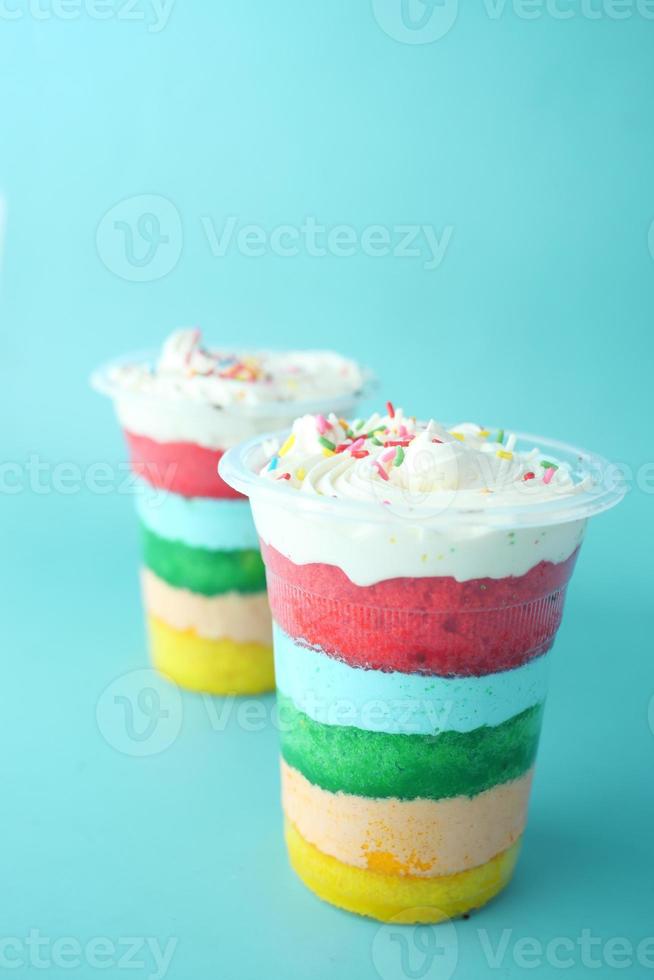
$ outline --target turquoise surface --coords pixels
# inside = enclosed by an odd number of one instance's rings
[[[3,807],[1,967],[17,977],[46,959],[50,976],[305,979],[540,977],[652,974],[654,686],[651,602],[654,469],[651,412],[654,300],[654,140],[651,110],[654,28],[644,3],[476,4],[411,5],[415,26],[402,21],[399,1],[152,4],[12,0],[0,9],[0,185],[5,225],[0,306],[2,447]],[[333,910],[308,894],[287,868],[282,844],[272,699],[241,705],[175,693],[147,671],[137,580],[138,540],[121,439],[108,404],[86,388],[89,370],[116,352],[155,345],[174,325],[200,323],[212,339],[277,345],[334,345],[374,365],[386,396],[414,412],[541,432],[595,449],[625,465],[631,488],[623,505],[593,522],[579,560],[557,644],[525,848],[511,888],[483,913],[437,931],[394,930]],[[167,971],[155,967],[155,952],[173,950]],[[314,226],[343,227],[326,243]]]

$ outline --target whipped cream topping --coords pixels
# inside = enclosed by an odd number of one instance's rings
[[[154,365],[143,361],[113,365],[109,370],[108,380],[119,392],[156,395],[168,400],[183,400],[213,407],[263,406],[278,403],[327,400],[354,395],[364,386],[362,372],[356,363],[334,352],[326,350],[288,351],[283,352],[257,351],[248,352],[207,348],[202,345],[202,335],[200,329],[182,329],[171,334],[164,344],[160,356]]]
[[[523,505],[574,494],[589,488],[590,478],[576,481],[568,465],[541,453],[537,447],[518,451],[515,434],[493,431],[468,421],[449,428],[433,420],[421,422],[388,404],[388,414],[374,414],[368,419],[349,422],[334,415],[305,415],[294,422],[291,434],[283,445],[270,447],[272,454],[260,474],[269,480],[285,480],[288,486],[306,494],[370,502],[390,507],[395,514],[419,513],[422,520],[451,506],[484,511],[500,505]]]
[[[350,422],[335,416],[304,416],[296,421],[286,442],[265,447],[271,457],[260,472],[263,486],[273,480],[290,489],[282,494],[254,493],[250,500],[259,537],[297,564],[321,562],[340,567],[353,583],[364,586],[395,577],[451,576],[458,581],[523,575],[541,561],[560,562],[568,558],[582,542],[586,520],[537,527],[495,529],[489,519],[493,507],[507,504],[515,508],[562,495],[574,495],[588,484],[575,479],[568,465],[543,455],[536,447],[518,451],[515,436],[466,422],[450,428],[434,421],[421,422],[388,405],[388,413]],[[307,508],[300,514],[302,500],[314,501],[331,498],[364,503],[359,520],[342,521],[328,508]],[[474,523],[462,526],[446,518],[457,509],[474,514]],[[388,519],[380,522],[373,517],[383,511]]]
[[[582,543],[588,517],[617,503],[624,492],[606,477],[607,461],[583,450],[543,439],[541,451],[531,438],[467,423],[449,427],[434,421],[420,422],[387,404],[387,413],[349,422],[345,414],[297,418],[288,437],[262,438],[224,456],[219,470],[225,480],[249,496],[259,538],[298,565],[323,563],[339,567],[353,583],[363,586],[400,577],[452,577],[458,581],[523,575],[542,562],[560,563],[573,555]]]

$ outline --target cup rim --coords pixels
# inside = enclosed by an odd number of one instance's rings
[[[361,385],[352,391],[335,396],[301,400],[272,401],[251,405],[237,403],[218,406],[181,397],[178,402],[198,408],[207,407],[243,417],[287,420],[291,416],[295,417],[305,414],[315,414],[319,412],[332,411],[338,414],[352,409],[355,404],[372,393],[377,385],[377,378],[371,369],[350,358],[357,364],[362,376]],[[115,400],[120,397],[145,397],[168,403],[172,400],[156,393],[144,392],[123,387],[111,380],[112,369],[131,364],[151,364],[155,362],[159,352],[151,348],[121,355],[103,363],[94,370],[90,377],[90,385],[96,391]],[[241,349],[234,347],[234,353],[257,353],[255,349]],[[267,352],[283,353],[282,349],[269,348]]]
[[[525,443],[568,463],[574,460],[576,478],[595,474],[596,480],[591,488],[553,500],[527,502],[521,505],[495,505],[485,509],[452,502],[435,515],[417,508],[413,511],[387,508],[374,501],[363,501],[306,494],[288,486],[286,481],[272,481],[261,476],[255,466],[261,468],[269,457],[263,451],[265,444],[275,441],[281,444],[292,430],[288,429],[257,436],[227,450],[219,462],[218,471],[224,481],[251,499],[267,498],[281,506],[319,513],[343,520],[381,524],[398,523],[413,524],[435,530],[450,529],[454,527],[482,527],[498,529],[548,526],[583,520],[612,508],[624,498],[627,488],[621,472],[605,457],[564,442],[514,430],[518,445]]]

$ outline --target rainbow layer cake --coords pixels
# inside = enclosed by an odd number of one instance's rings
[[[349,423],[332,416],[306,416],[296,421],[290,437],[272,451],[260,474],[267,487],[251,497],[265,564],[272,612],[281,740],[282,794],[290,859],[298,874],[315,893],[335,905],[382,920],[431,921],[466,913],[493,898],[511,877],[522,837],[547,688],[549,652],[561,619],[565,592],[584,532],[584,520],[538,527],[494,528],[492,507],[533,503],[579,492],[569,468],[534,449],[518,451],[515,438],[468,423],[449,429],[434,422],[420,423],[389,406],[387,414]],[[477,522],[458,521],[446,512],[455,502],[457,510],[484,514]]]
[[[270,614],[266,597],[265,573],[248,500],[218,477],[218,464],[226,448],[263,431],[272,429],[295,415],[295,406],[310,395],[345,394],[353,400],[361,380],[357,365],[329,352],[229,353],[203,348],[199,330],[181,330],[168,338],[156,363],[135,360],[114,365],[107,374],[138,482],[137,507],[141,528],[143,565],[142,586],[153,663],[159,670],[184,687],[216,694],[251,694],[273,689],[274,681]]]

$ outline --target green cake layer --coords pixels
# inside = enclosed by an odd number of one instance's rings
[[[542,703],[529,708],[498,726],[484,726],[465,733],[450,731],[437,735],[393,734],[319,723],[298,710],[289,698],[278,692],[277,699],[279,715],[282,754],[287,763],[297,769],[311,782],[326,790],[376,798],[396,797],[402,799],[428,798],[439,799],[462,795],[473,796],[494,786],[521,776],[531,767],[535,758],[543,711]]]
[[[219,551],[190,546],[178,541],[168,540],[160,537],[141,524],[143,559],[145,565],[168,584],[208,596],[234,591],[245,593],[259,592],[265,590],[265,572],[260,553],[254,549]]]

